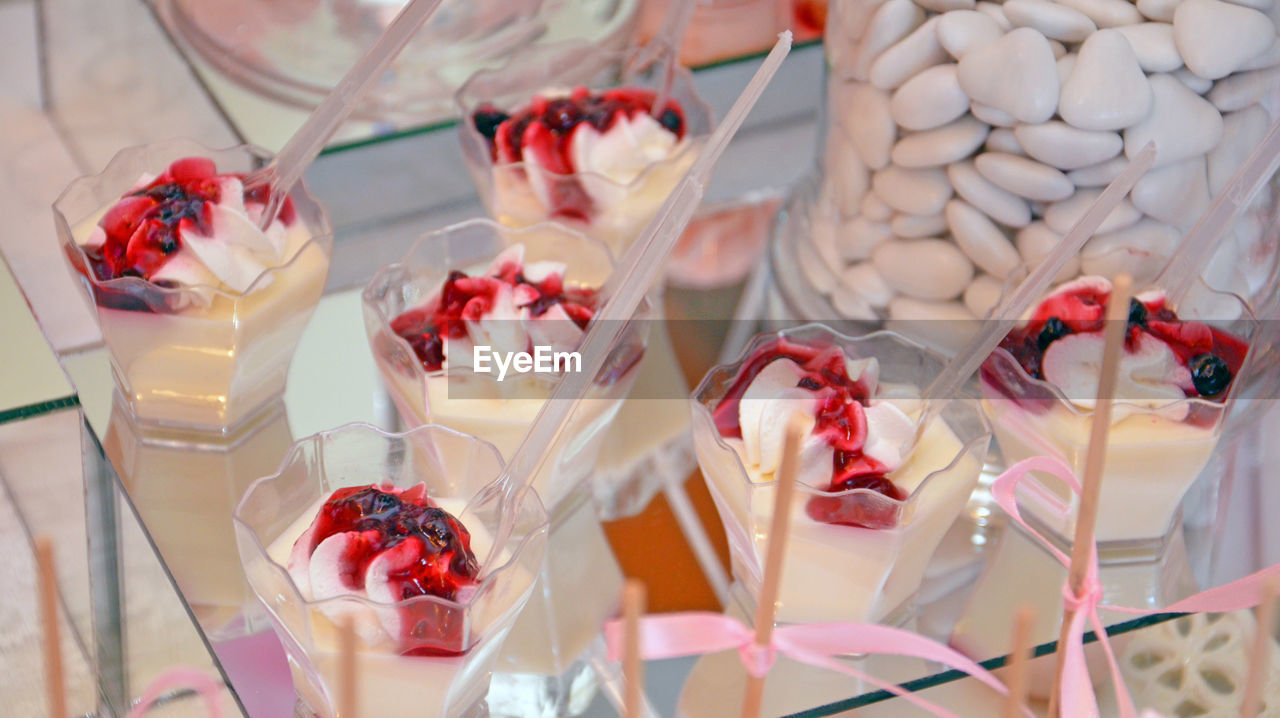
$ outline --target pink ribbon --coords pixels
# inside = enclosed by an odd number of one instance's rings
[[[780,626],[774,630],[771,646],[761,646],[756,643],[754,632],[735,618],[705,611],[644,616],[640,623],[640,654],[646,661],[737,650],[749,675],[760,677],[766,676],[779,652],[794,660],[854,677],[901,697],[920,708],[943,718],[956,718],[952,713],[891,683],[877,679],[855,668],[835,660],[836,656],[855,654],[899,655],[937,662],[969,674],[1003,695],[1008,693],[1006,687],[977,663],[948,647],[906,630],[874,624],[850,623],[821,623]],[[606,625],[606,636],[611,660],[619,660],[623,650],[623,623],[615,619]]]
[[[1280,578],[1280,563],[1228,584],[1199,593],[1160,609],[1147,609],[1102,605],[1103,591],[1098,576],[1096,545],[1086,570],[1085,582],[1079,595],[1072,594],[1068,585],[1064,585],[1064,607],[1074,611],[1065,646],[1058,647],[1064,654],[1060,690],[1062,715],[1096,718],[1100,712],[1085,660],[1083,641],[1086,621],[1092,626],[1108,660],[1121,718],[1138,718],[1138,712],[1127,690],[1098,612],[1102,610],[1141,616],[1162,613],[1230,612],[1255,607],[1262,602],[1266,581],[1273,577]],[[1034,470],[1057,476],[1078,495],[1082,493],[1082,487],[1070,468],[1056,457],[1031,457],[1011,466],[992,484],[991,492],[998,504],[1031,536],[1041,543],[1065,566],[1070,567],[1070,558],[1025,522],[1020,513],[1015,493],[1020,483]],[[1066,519],[1071,508],[1033,479],[1022,488],[1032,493],[1051,511]],[[1148,718],[1155,713],[1143,712],[1143,718]]]
[[[187,688],[193,689],[203,699],[208,717],[221,718],[221,707],[218,700],[218,694],[222,689],[222,684],[201,671],[191,668],[177,667],[163,672],[150,683],[139,700],[127,714],[125,718],[143,718],[159,699],[167,693],[178,689]]]

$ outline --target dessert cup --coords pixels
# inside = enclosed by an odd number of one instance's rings
[[[964,507],[979,478],[991,435],[974,398],[949,399],[939,415],[927,426],[902,466],[888,475],[896,484],[915,485],[903,501],[862,487],[832,493],[800,481],[797,486],[780,587],[777,620],[783,623],[838,621],[876,622],[903,617],[921,583],[929,558]],[[765,346],[782,339],[813,347],[840,347],[848,359],[875,357],[879,361],[881,382],[923,387],[945,364],[945,359],[891,332],[877,332],[854,340],[820,325],[810,325],[756,337],[736,363],[713,367],[693,394],[694,449],[728,536],[733,573],[753,602],[758,597],[776,485],[772,474],[760,476],[720,434],[712,414],[749,359]],[[806,511],[812,501],[835,502],[876,519],[877,528],[819,522]]]
[[[1252,349],[1224,397],[1217,401],[1197,396],[1161,404],[1130,396],[1114,396],[1095,534],[1101,561],[1144,561],[1160,554],[1177,522],[1183,497],[1212,459],[1238,395],[1257,390],[1256,381],[1270,382],[1251,371]],[[990,421],[1006,466],[1034,456],[1054,456],[1065,462],[1077,476],[1082,477],[1094,410],[1080,405],[1093,397],[1068,396],[1051,381],[1032,378],[1008,350],[998,347],[980,369],[981,406]],[[1070,546],[1080,499],[1061,480],[1033,472],[1035,483],[1071,509],[1064,518],[1044,493],[1022,489],[1019,493],[1025,517],[1059,544]],[[1231,334],[1252,345],[1259,324],[1244,301],[1233,295],[1200,287],[1203,291],[1232,307],[1223,321],[1200,317],[1195,320]],[[1241,412],[1241,419],[1253,412]]]
[[[252,484],[233,516],[240,556],[250,587],[266,609],[287,654],[303,715],[336,718],[334,697],[338,679],[338,628],[331,616],[340,614],[354,618],[357,632],[358,705],[366,715],[395,715],[412,705],[415,715],[427,717],[464,715],[482,701],[488,686],[489,673],[502,643],[527,599],[543,560],[546,546],[547,515],[535,493],[527,490],[509,496],[493,483],[504,467],[493,445],[440,426],[425,426],[403,434],[388,434],[368,425],[352,424],[298,441],[286,457],[279,471]],[[472,550],[481,562],[478,581],[467,596],[452,601],[431,594],[387,604],[351,594],[316,601],[306,597],[285,567],[294,543],[305,532],[322,504],[336,489],[386,482],[402,490],[425,482],[428,498],[457,517],[470,533]],[[505,520],[515,525],[509,541],[497,556],[489,556],[492,540]],[[393,637],[380,627],[389,616],[414,627]]]
[[[223,286],[192,285],[162,286],[135,276],[98,280],[82,245],[89,238],[99,218],[146,174],[157,175],[175,160],[196,155],[214,160],[220,173],[247,172],[267,162],[271,155],[250,145],[215,151],[185,139],[122,150],[100,174],[74,180],[53,205],[57,232],[74,277],[97,314],[116,382],[138,422],[200,433],[230,433],[282,396],[292,354],[324,287],[332,246],[331,228],[324,210],[301,182],[289,193],[298,218],[287,231],[285,263],[262,271],[242,293]]]
[[[118,391],[112,401],[111,414],[102,445],[173,579],[205,633],[214,641],[235,638],[245,627],[238,619],[252,601],[240,563],[230,516],[251,482],[274,471],[293,441],[283,403],[276,402],[243,434],[225,442],[170,442],[137,424]]]
[[[491,441],[505,457],[511,457],[558,380],[558,373],[532,372],[498,378],[498,374],[475,371],[471,365],[448,366],[428,372],[406,340],[392,330],[391,320],[437,296],[451,271],[460,269],[474,275],[509,246],[523,245],[526,263],[548,260],[566,264],[566,278],[575,285],[602,287],[613,270],[613,259],[603,244],[557,224],[545,223],[514,231],[489,220],[471,220],[422,236],[402,260],[380,269],[362,293],[366,331],[380,371],[403,422],[410,427],[428,423],[441,424]],[[560,455],[535,478],[533,486],[551,509],[580,481],[585,479],[594,466],[605,430],[633,385],[644,348],[648,322],[638,321],[606,362],[606,368],[575,412],[570,430],[573,440],[565,443]],[[495,334],[520,320],[491,320]],[[649,308],[642,305],[637,317],[646,317]]]
[[[664,74],[659,61],[629,72],[624,70],[644,49],[612,51],[577,42],[534,47],[513,57],[504,66],[475,73],[459,90],[456,99],[461,117],[460,138],[466,163],[489,215],[506,225],[520,227],[549,220],[559,221],[605,243],[619,257],[646,226],[693,161],[713,128],[710,107],[698,96],[690,72],[676,65],[669,97],[684,110],[684,138],[662,159],[647,163],[627,182],[595,172],[581,171],[563,175],[523,162],[496,164],[489,142],[471,120],[478,108],[491,107],[510,112],[528,104],[535,93],[568,90],[576,86],[603,89],[622,86],[656,89],[662,84]],[[590,201],[571,210],[553,202],[571,196],[586,196]],[[531,171],[540,181],[531,183]]]

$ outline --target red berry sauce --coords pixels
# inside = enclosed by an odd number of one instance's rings
[[[463,272],[456,270],[450,273],[439,295],[425,306],[405,311],[391,321],[392,332],[408,341],[426,372],[441,370],[445,359],[444,340],[467,336],[466,321],[482,319],[493,305],[497,294],[503,286],[525,285],[537,291],[537,299],[516,308],[528,308],[533,317],[540,316],[557,303],[580,329],[584,329],[593,315],[597,296],[594,289],[565,287],[562,275],[552,274],[539,283],[530,282],[524,276],[518,263],[508,262],[487,276],[470,277]]]
[[[738,414],[739,404],[748,387],[767,365],[780,358],[792,359],[804,372],[795,385],[812,391],[819,402],[813,433],[821,437],[834,449],[832,479],[824,491],[834,493],[863,488],[899,501],[906,499],[906,493],[888,478],[886,466],[862,453],[867,437],[865,409],[869,404],[874,389],[861,379],[855,381],[848,377],[844,352],[838,347],[817,348],[781,338],[762,347],[745,362],[736,379],[714,410],[713,419],[722,437],[742,438]],[[870,528],[888,528],[896,524],[896,513],[889,505],[880,506],[855,493],[842,496],[812,497],[806,505],[806,512],[814,521]]]
[[[586,124],[603,133],[608,131],[619,118],[630,118],[640,114],[649,114],[656,97],[652,90],[629,87],[615,88],[596,93],[578,85],[568,97],[550,98],[535,96],[528,107],[511,116],[491,106],[483,106],[473,113],[472,120],[477,130],[488,140],[492,160],[496,163],[507,164],[522,162],[526,150],[531,152],[541,166],[551,173],[564,177],[553,180],[551,212],[553,216],[588,221],[592,208],[591,200],[578,183],[567,177],[576,173],[570,150],[573,133],[581,125]],[[685,135],[684,112],[676,101],[669,99],[656,119],[679,139]]]
[[[1223,399],[1247,355],[1248,345],[1244,340],[1201,322],[1180,320],[1160,297],[1145,303],[1133,297],[1130,304],[1125,348],[1133,349],[1140,334],[1145,333],[1164,342],[1192,374],[1193,388],[1184,388],[1185,396],[1213,399]],[[1011,331],[998,345],[1010,354],[1031,378],[1045,380],[1042,365],[1045,352],[1052,342],[1068,334],[1101,332],[1105,324],[1106,308],[1110,293],[1102,285],[1082,284],[1073,290],[1055,293],[1044,300],[1026,324]],[[997,375],[1000,370],[989,361],[983,365],[983,376],[988,385],[1003,389],[1010,389]]]
[[[229,175],[218,175],[213,161],[203,157],[189,157],[175,161],[161,174],[144,187],[131,191],[105,213],[98,223],[106,235],[102,246],[87,246],[83,248],[94,276],[100,282],[123,277],[140,277],[149,280],[182,245],[181,230],[195,230],[207,237],[211,232],[211,209],[220,199],[221,179]],[[109,307],[147,311],[149,306],[131,294],[98,288],[98,304]],[[265,204],[268,188],[264,186],[244,194],[245,204]],[[296,215],[291,199],[286,198],[278,216],[283,223],[292,224]],[[172,284],[157,282],[161,286],[172,288]]]

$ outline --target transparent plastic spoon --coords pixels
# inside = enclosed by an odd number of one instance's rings
[[[1227,235],[1227,228],[1280,167],[1280,121],[1277,121],[1231,179],[1179,245],[1164,268],[1154,282],[1155,286],[1164,287],[1169,303],[1176,307],[1186,296],[1222,239]]]
[[[650,114],[656,118],[660,116],[670,95],[683,38],[696,10],[698,0],[671,0],[661,26],[653,37],[637,54],[630,66],[631,71],[642,69],[660,58],[664,59],[662,83],[656,93]]]
[[[517,500],[566,437],[569,419],[595,379],[637,308],[664,265],[666,259],[699,205],[712,169],[790,50],[791,32],[781,33],[774,47],[690,168],[637,240],[621,258],[605,292],[609,298],[593,317],[580,343],[581,371],[565,374],[538,413],[521,443],[509,460],[503,473],[490,487]],[[514,527],[514,513],[506,512],[483,566],[486,573],[496,562]],[[481,495],[486,499],[490,495],[487,489]]]
[[[978,331],[925,390],[922,395],[926,402],[925,414],[917,429],[917,440],[924,429],[941,410],[948,398],[953,397],[1027,311],[1041,298],[1054,278],[1072,257],[1078,253],[1085,243],[1155,162],[1157,149],[1154,142],[1149,142],[1133,159],[1122,173],[1107,186],[1085,213],[1068,231],[1045,258],[991,314]]]
[[[269,187],[269,199],[260,221],[260,227],[265,230],[274,219],[288,193],[319,154],[327,141],[355,108],[357,103],[399,54],[425,22],[444,0],[410,0],[396,16],[365,54],[358,60],[274,158],[265,166],[247,175],[243,180],[246,191],[265,185]]]

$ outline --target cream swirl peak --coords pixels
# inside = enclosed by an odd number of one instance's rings
[[[525,245],[515,244],[500,253],[483,273],[472,277],[458,270],[451,272],[439,292],[419,307],[407,310],[390,321],[391,330],[408,342],[426,371],[437,371],[447,366],[467,366],[472,361],[472,346],[488,346],[503,352],[530,352],[537,346],[567,351],[576,347],[588,322],[594,314],[597,296],[594,289],[568,284],[565,280],[566,264],[548,261],[524,263]]]
[[[888,475],[902,466],[916,434],[915,420],[908,412],[916,413],[918,402],[880,397],[879,364],[875,358],[852,360],[838,347],[816,348],[783,339],[763,347],[745,363],[735,382],[717,406],[713,416],[720,434],[729,439],[750,473],[770,478],[780,464],[784,431],[789,415],[800,411],[810,427],[801,452],[799,482],[832,493],[864,488],[901,501],[907,495]],[[808,508],[811,517],[823,522],[879,527],[878,517],[846,515],[842,502],[811,501]]]
[[[301,242],[290,240],[290,230],[299,223],[291,201],[287,198],[278,215],[265,232],[257,226],[263,212],[266,187],[246,192],[238,174],[218,174],[212,160],[191,156],[174,162],[158,177],[143,176],[135,187],[105,212],[83,246],[96,279],[103,281],[124,277],[140,277],[161,286],[186,286],[246,292],[267,269],[284,264]],[[197,294],[208,301],[209,291]]]

